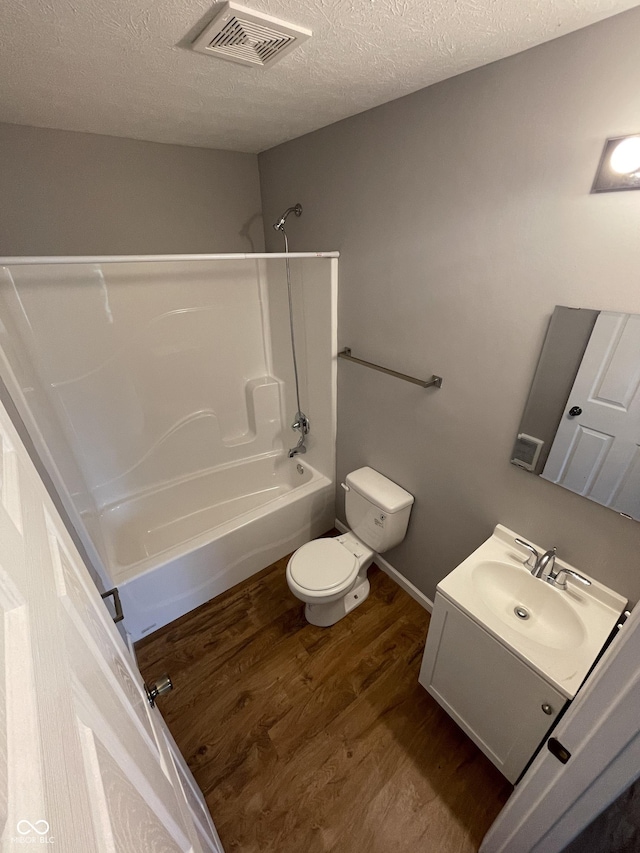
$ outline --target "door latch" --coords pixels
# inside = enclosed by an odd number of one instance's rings
[[[556,738],[552,737],[547,741],[547,746],[549,750],[562,764],[566,764],[571,757],[571,754]]]

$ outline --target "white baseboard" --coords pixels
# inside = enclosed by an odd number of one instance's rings
[[[433,611],[433,602],[407,579],[384,558],[377,553],[373,561],[381,569],[406,592],[425,609],[430,613]],[[338,519],[335,519],[335,526],[338,530],[344,533],[348,531],[348,527]]]
[[[425,609],[430,613],[433,611],[433,602],[407,579],[385,559],[377,553],[374,562],[407,593]]]

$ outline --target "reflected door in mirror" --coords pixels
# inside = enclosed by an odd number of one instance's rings
[[[596,321],[571,391],[545,466],[541,476],[640,521],[640,316],[611,312],[600,312]]]

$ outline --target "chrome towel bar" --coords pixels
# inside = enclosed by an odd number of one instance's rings
[[[426,388],[434,386],[440,388],[442,385],[442,377],[434,375],[428,380],[419,379],[408,375],[370,362],[356,357],[352,356],[350,348],[346,347],[338,353],[338,357],[354,362],[390,375],[420,386]]]

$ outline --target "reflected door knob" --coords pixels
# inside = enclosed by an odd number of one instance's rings
[[[570,417],[574,417],[578,416],[582,414],[582,408],[578,406],[573,406],[569,411],[569,413],[568,413]]]

